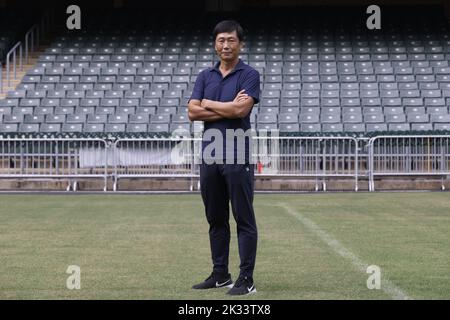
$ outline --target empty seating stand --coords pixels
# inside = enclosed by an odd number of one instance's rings
[[[255,129],[275,129],[285,132],[327,133],[334,134],[345,132],[370,133],[375,131],[448,130],[450,126],[450,26],[438,13],[430,15],[402,15],[402,19],[386,16],[382,30],[375,32],[371,31],[356,17],[337,16],[328,19],[306,14],[300,20],[296,14],[288,18],[283,14],[270,16],[272,22],[269,27],[260,17],[252,16],[242,20],[247,33],[241,58],[260,72],[261,82],[261,99],[249,116]],[[195,130],[187,115],[187,105],[198,73],[217,62],[210,34],[216,19],[201,19],[194,21],[180,15],[177,19],[155,15],[150,19],[148,15],[111,12],[96,16],[94,21],[87,21],[80,32],[61,31],[37,62],[27,73],[15,91],[8,92],[6,99],[0,101],[0,132],[41,132],[128,133],[168,132],[178,129]]]

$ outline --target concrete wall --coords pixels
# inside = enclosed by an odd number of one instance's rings
[[[260,191],[292,191],[303,192],[328,191],[355,191],[355,183],[354,179],[326,179],[324,185],[322,180],[317,180],[309,178],[301,179],[279,179],[257,178],[255,181],[255,190]],[[198,191],[198,179],[172,179],[155,178],[151,179],[125,179],[119,180],[118,191]],[[388,190],[441,190],[442,182],[441,178],[437,177],[386,177],[384,178],[375,180],[375,190],[379,191]],[[68,180],[22,179],[0,179],[0,191],[66,191],[68,184]],[[103,191],[103,180],[99,179],[77,180],[77,191]],[[368,191],[368,181],[365,177],[358,180],[359,191]],[[450,179],[442,181],[446,190],[450,190]],[[113,183],[110,179],[108,182],[108,191],[113,191]]]

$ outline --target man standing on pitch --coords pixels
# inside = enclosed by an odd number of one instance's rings
[[[260,84],[260,77],[257,71],[238,58],[243,44],[243,29],[236,21],[226,20],[217,24],[213,32],[216,52],[220,60],[215,66],[202,71],[198,76],[188,106],[189,119],[205,121],[202,145],[202,162],[200,166],[200,175],[201,193],[209,226],[209,234],[213,265],[212,274],[203,282],[193,286],[194,289],[205,289],[223,287],[231,288],[227,293],[233,295],[242,295],[256,292],[253,277],[257,246],[257,229],[253,207],[254,181],[254,166],[250,159],[251,154],[249,138],[244,136],[244,142],[235,136],[230,139],[226,132],[249,132],[251,128],[250,115],[253,105],[259,102]],[[230,200],[236,222],[240,260],[240,274],[234,285],[228,270],[229,246],[230,241],[229,204]],[[220,133],[220,150],[211,153],[211,159],[206,156],[209,144],[217,143],[216,139],[211,138],[211,132]],[[246,158],[241,159],[240,155]],[[228,156],[232,153],[233,157]]]

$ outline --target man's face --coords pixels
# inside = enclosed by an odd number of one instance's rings
[[[242,42],[240,42],[236,31],[231,32],[226,32],[217,34],[215,42],[215,49],[217,54],[221,60],[229,62],[235,61],[239,57],[240,51],[242,47]]]

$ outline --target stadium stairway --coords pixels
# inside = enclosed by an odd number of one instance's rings
[[[13,77],[12,65],[11,68],[10,75],[11,79],[9,87],[6,78],[7,80],[6,63],[1,70],[2,74],[3,84],[4,84],[3,91],[0,95],[0,99],[5,99],[8,91],[16,90],[15,89],[21,82],[23,78],[32,67],[36,64],[38,60],[40,55],[44,53],[48,45],[42,45],[37,48],[34,52],[30,53],[28,61],[25,61],[25,57],[24,59],[23,70],[18,65],[17,67],[16,80]]]

